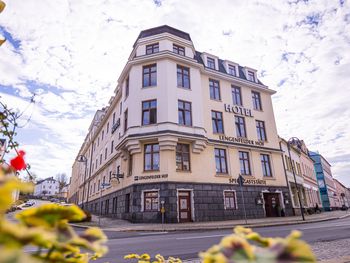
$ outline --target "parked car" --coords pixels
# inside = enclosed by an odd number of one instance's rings
[[[23,206],[24,207],[29,207],[34,205],[35,203],[35,201],[29,200],[31,201],[27,201]]]

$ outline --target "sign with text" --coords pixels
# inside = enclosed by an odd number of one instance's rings
[[[168,178],[168,174],[160,174],[158,175],[146,175],[138,176],[134,176],[134,181],[145,180],[160,179]]]
[[[229,136],[224,135],[220,135],[219,138],[219,140],[224,141],[234,142],[239,143],[251,145],[262,146],[264,146],[264,141],[250,140],[246,138],[240,138]]]
[[[266,180],[258,179],[247,179],[243,178],[243,185],[266,185]],[[229,181],[230,184],[239,184],[238,178],[230,178]]]
[[[224,104],[224,108],[226,112],[230,112],[236,114],[243,115],[241,116],[253,117],[251,109],[249,109],[236,105],[230,106],[232,105],[226,104]]]

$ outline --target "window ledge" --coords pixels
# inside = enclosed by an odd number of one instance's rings
[[[182,170],[176,169],[176,172],[182,173],[180,172],[185,173],[192,173],[192,171],[190,170]]]
[[[191,91],[193,89],[184,87],[181,86],[177,86],[177,88]]]
[[[152,88],[156,88],[157,86],[158,85],[154,85],[152,86],[142,86],[142,89]]]
[[[158,172],[160,172],[159,168],[158,170],[143,170],[143,173]]]
[[[264,180],[276,180],[276,178],[274,177],[268,177],[264,176],[263,179]]]
[[[155,126],[159,123],[152,123],[150,124],[142,124],[141,127]]]
[[[231,177],[233,176],[228,173],[216,173],[215,176],[216,177],[229,178],[233,178]]]

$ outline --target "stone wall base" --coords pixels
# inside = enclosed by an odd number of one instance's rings
[[[102,215],[105,216],[128,220],[136,223],[140,222],[147,223],[160,223],[162,218],[160,211],[148,212],[141,211],[142,193],[148,190],[159,190],[159,207],[160,201],[164,201],[165,215],[164,214],[165,223],[179,223],[178,200],[178,190],[185,190],[191,191],[191,207],[192,212],[191,221],[214,221],[244,219],[243,201],[239,186],[230,184],[210,184],[188,183],[164,182],[160,183],[136,184],[110,194],[106,195],[101,198],[102,208]],[[262,193],[280,193],[281,200],[288,199],[289,191],[287,187],[283,186],[279,187],[267,186],[243,186],[243,192],[247,218],[262,218],[266,216]],[[237,209],[225,209],[224,200],[224,191],[231,190],[236,191],[236,197]],[[285,205],[281,202],[281,206],[275,209],[279,209],[278,215],[293,216],[293,211],[290,199]],[[85,204],[85,209],[95,214],[100,214],[100,200],[96,199]],[[257,199],[261,196],[262,204],[258,204]],[[105,207],[108,199],[108,208]],[[130,198],[128,202],[128,195]]]

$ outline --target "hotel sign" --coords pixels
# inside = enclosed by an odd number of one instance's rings
[[[158,175],[146,175],[138,176],[134,176],[134,181],[145,180],[160,179],[168,178],[168,174],[160,174]]]
[[[223,135],[220,135],[219,138],[219,140],[224,141],[239,143],[251,145],[262,146],[264,146],[264,142],[262,141],[250,140],[246,138],[240,138]]]
[[[228,104],[224,104],[224,108],[226,112],[230,112],[236,114],[237,114],[248,117],[253,117],[251,109],[246,109],[248,108],[241,107],[237,105],[232,106]]]
[[[266,180],[258,179],[244,179],[243,177],[243,185],[266,185]],[[238,178],[230,178],[229,181],[230,184],[238,184]]]

